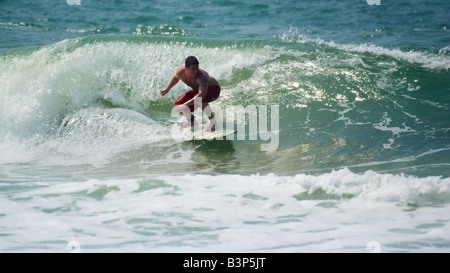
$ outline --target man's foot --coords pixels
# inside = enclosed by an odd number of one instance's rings
[[[188,126],[193,127],[197,126],[197,123],[195,119],[193,114],[191,114],[190,121],[189,121],[185,123],[179,123],[180,127],[185,128],[190,127]]]
[[[194,127],[198,125],[197,121],[194,120],[193,122],[187,122],[183,124],[180,124],[180,127],[185,128],[190,127]]]

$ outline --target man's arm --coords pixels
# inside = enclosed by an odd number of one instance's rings
[[[164,88],[161,92],[162,97],[163,96],[169,92],[172,87],[176,85],[179,82],[180,78],[176,75],[178,74],[175,74],[169,84],[168,87]]]

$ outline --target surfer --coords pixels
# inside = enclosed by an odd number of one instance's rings
[[[199,68],[199,62],[197,58],[193,56],[188,56],[185,61],[185,66],[179,67],[169,84],[166,88],[162,89],[161,94],[163,96],[169,92],[171,88],[177,84],[180,80],[193,89],[180,96],[174,103],[177,111],[181,113],[187,118],[188,122],[182,125],[184,127],[196,125],[192,112],[199,107],[201,108],[208,118],[210,122],[208,128],[207,126],[206,131],[214,131],[216,123],[213,113],[211,111],[208,103],[216,100],[220,94],[220,86],[217,80],[212,77],[205,71]]]

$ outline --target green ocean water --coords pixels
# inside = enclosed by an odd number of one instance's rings
[[[83,251],[111,251],[176,252],[185,251],[328,252],[367,251],[368,242],[377,241],[382,251],[441,252],[450,250],[448,209],[450,188],[450,97],[449,4],[445,1],[381,1],[381,5],[370,5],[365,1],[189,1],[81,1],[79,5],[69,5],[67,1],[0,1],[0,204],[0,251],[66,251],[68,242],[79,242]],[[165,123],[172,115],[173,102],[190,88],[180,83],[163,98],[159,93],[169,82],[175,71],[189,54],[197,56],[201,67],[217,79],[222,87],[221,97],[211,105],[216,114],[222,113],[221,125],[234,127],[238,132],[228,140],[196,141],[176,141],[172,126]],[[227,114],[238,107],[248,109],[247,114]],[[357,230],[350,237],[346,228]],[[26,235],[31,231],[37,235],[32,238]],[[237,214],[228,214],[226,208]]]

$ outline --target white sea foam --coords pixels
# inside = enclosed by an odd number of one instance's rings
[[[419,64],[425,68],[434,69],[442,69],[446,70],[450,69],[450,60],[449,56],[441,54],[435,54],[410,50],[411,51],[403,51],[399,49],[389,49],[378,46],[371,44],[350,45],[350,44],[343,45],[332,42],[328,42],[327,45],[343,50],[347,51],[363,53],[369,53],[377,55],[383,55],[390,56],[396,59],[408,62],[414,64]]]
[[[448,209],[450,201],[450,180],[437,177],[420,178],[369,172],[359,175],[344,169],[320,175],[299,174],[294,176],[260,175],[190,175],[176,176],[160,175],[137,179],[126,179],[74,181],[8,182],[0,184],[0,204],[4,208],[0,216],[1,234],[7,234],[0,247],[1,251],[46,251],[67,252],[66,246],[70,242],[78,242],[81,252],[204,252],[368,252],[366,245],[373,241],[380,243],[380,252],[401,251],[421,252],[434,251],[446,251],[450,250]],[[7,195],[1,188],[8,188]]]
[[[333,41],[328,41],[318,38],[310,38],[305,35],[301,34],[297,28],[292,27],[289,31],[279,36],[281,40],[300,43],[309,43],[311,42],[324,45],[348,52],[369,53],[380,56],[383,55],[392,57],[399,60],[414,64],[418,64],[425,68],[441,70],[450,70],[450,57],[444,53],[448,52],[448,47],[442,48],[438,54],[416,51],[412,50],[406,51],[399,49],[390,49],[375,45],[366,43],[360,44],[340,44]]]

